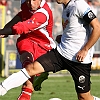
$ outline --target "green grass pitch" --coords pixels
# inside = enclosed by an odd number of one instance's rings
[[[62,77],[49,77],[48,80],[45,80],[42,85],[42,90],[40,91],[35,91],[32,96],[32,99],[30,100],[49,100],[51,98],[59,98],[63,100],[77,100],[77,96],[74,88],[74,84],[72,79],[71,76],[64,76]],[[100,97],[100,75],[96,76],[91,76],[91,83],[92,81],[91,87],[91,91],[92,95],[94,95]],[[20,93],[21,87],[19,87],[14,89],[13,89],[9,91],[8,92],[5,96],[0,96],[0,100],[17,100],[17,98]],[[4,78],[0,78],[0,83],[3,79],[4,81]]]

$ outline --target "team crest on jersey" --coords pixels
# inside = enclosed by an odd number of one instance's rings
[[[90,19],[94,18],[94,16],[93,12],[89,12],[88,15],[88,16]]]
[[[82,83],[86,82],[85,81],[85,76],[81,75],[79,78],[79,82]]]

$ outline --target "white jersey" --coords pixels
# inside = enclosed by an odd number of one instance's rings
[[[77,62],[76,57],[77,52],[83,47],[88,40],[89,37],[91,33],[91,28],[88,23],[87,23],[83,20],[83,16],[88,12],[91,10],[89,5],[83,0],[71,0],[66,7],[63,7],[62,21],[63,27],[63,34],[61,39],[61,43],[57,46],[57,49],[62,56],[72,61],[73,61]],[[81,63],[90,63],[92,61],[93,53],[93,46],[88,52],[88,53],[83,62]]]

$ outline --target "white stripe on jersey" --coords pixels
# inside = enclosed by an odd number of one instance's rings
[[[38,28],[34,29],[35,30],[36,30],[45,26],[48,25],[49,15],[47,11],[43,8],[41,8],[35,12],[33,13],[41,12],[46,15],[47,19],[45,23],[39,26]]]
[[[52,48],[56,48],[56,44],[55,43],[51,37],[49,37],[49,34],[46,30],[46,29],[41,28],[40,31],[41,32],[47,37],[50,42],[50,45]]]

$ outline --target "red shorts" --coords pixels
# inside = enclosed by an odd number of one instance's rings
[[[32,54],[34,58],[33,59],[35,60],[40,56],[46,53],[48,51],[44,49],[43,50],[42,46],[39,45],[28,38],[23,39],[19,38],[18,39],[16,44],[17,48],[17,49],[20,55],[25,52],[28,52]]]

